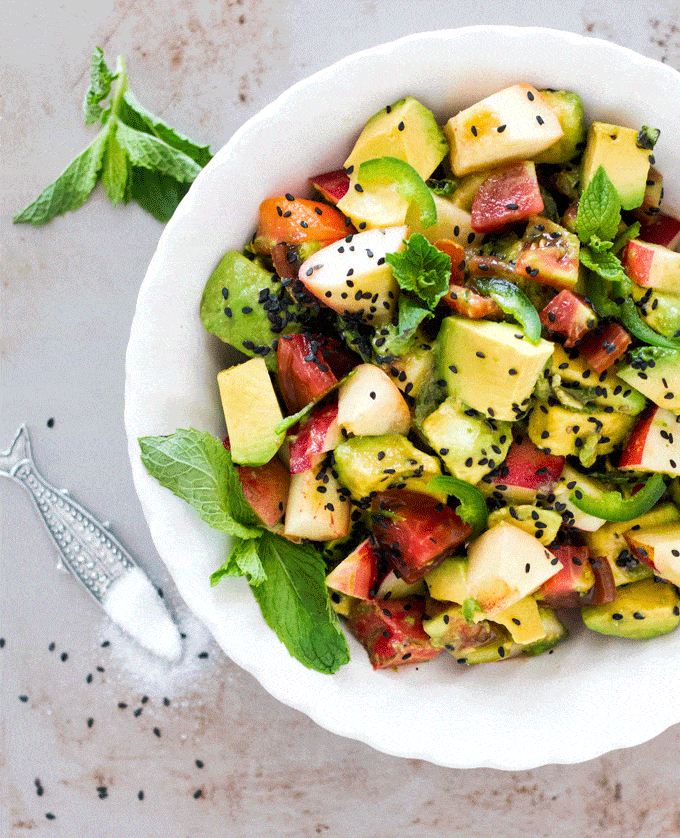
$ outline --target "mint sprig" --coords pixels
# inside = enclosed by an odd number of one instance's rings
[[[208,147],[198,145],[146,110],[130,92],[124,58],[118,57],[115,73],[110,71],[100,48],[95,48],[92,59],[90,82],[83,103],[85,124],[90,125],[100,122],[103,126],[94,141],[30,204],[14,216],[13,223],[28,223],[38,226],[46,223],[56,216],[82,207],[100,179],[112,203],[135,201],[162,223],[168,221],[193,180],[211,158]],[[110,97],[108,105],[103,104]]]
[[[409,237],[404,251],[387,254],[386,259],[402,291],[407,293],[401,295],[399,302],[399,329],[400,333],[415,329],[436,307],[440,299],[448,292],[451,269],[451,257],[432,245],[420,232]]]
[[[576,230],[578,237],[583,244],[589,245],[592,237],[596,236],[602,241],[612,241],[616,235],[621,217],[621,203],[617,192],[604,168],[600,166],[586,187],[579,201],[576,223]]]
[[[311,545],[295,544],[264,529],[255,513],[245,499],[240,483],[237,469],[223,444],[209,434],[192,429],[181,429],[168,436],[143,438],[139,440],[142,461],[150,474],[163,485],[194,507],[202,519],[211,526],[235,537],[229,557],[211,576],[211,584],[215,585],[224,577],[245,576],[259,604],[265,620],[293,656],[307,667],[331,674],[350,659],[347,644],[330,604],[325,578],[325,563],[319,551]]]

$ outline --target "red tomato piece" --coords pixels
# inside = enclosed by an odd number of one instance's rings
[[[565,347],[572,347],[577,343],[592,329],[597,325],[597,317],[592,308],[587,304],[583,298],[566,289],[561,291],[544,307],[539,316],[542,324],[551,331],[562,335],[566,338]]]
[[[646,242],[666,247],[671,250],[676,250],[680,240],[680,221],[670,216],[663,214],[659,214],[656,221],[650,225],[643,226],[638,236],[639,239]]]
[[[236,466],[245,499],[267,527],[271,527],[281,519],[285,512],[290,484],[290,474],[282,462],[275,457],[271,461],[261,466]],[[231,450],[228,436],[223,439],[223,444],[226,449]]]
[[[294,474],[303,472],[312,468],[317,455],[322,454],[334,449],[340,440],[340,431],[337,423],[338,407],[336,402],[314,410],[297,435],[290,443],[290,473]]]
[[[277,355],[278,377],[279,387],[285,403],[290,413],[295,413],[310,403],[317,400],[337,384],[338,379],[325,361],[318,341],[301,334],[283,335],[278,344]]]
[[[491,174],[480,186],[472,204],[472,227],[475,232],[483,233],[497,231],[510,224],[528,219],[532,215],[542,212],[545,205],[541,196],[533,162],[521,162],[499,170]]]
[[[583,590],[583,577],[585,568],[589,566],[589,548],[585,546],[567,544],[563,545],[552,544],[548,548],[562,564],[561,570],[555,575],[542,584],[539,590],[541,601],[551,607],[578,607],[583,603],[578,592]]]
[[[602,373],[624,354],[631,342],[631,338],[627,331],[618,323],[610,323],[601,331],[593,332],[584,339],[579,348],[579,352],[596,372]]]
[[[470,525],[463,522],[453,509],[431,497],[417,492],[402,490],[390,490],[377,495],[372,501],[372,531],[382,554],[400,576],[408,583],[416,582],[464,541],[471,533]]]
[[[422,626],[424,602],[414,596],[400,600],[370,600],[357,602],[350,613],[348,620],[349,629],[365,648],[374,669],[392,667],[429,660],[437,656],[442,650],[435,648]]]

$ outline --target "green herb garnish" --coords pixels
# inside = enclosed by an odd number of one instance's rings
[[[14,216],[13,223],[29,223],[35,226],[43,225],[56,216],[83,206],[100,179],[112,203],[135,201],[162,223],[168,221],[194,179],[211,158],[208,147],[198,145],[145,109],[129,89],[125,61],[119,55],[115,72],[109,71],[100,48],[96,48],[92,57],[90,85],[86,93],[83,107],[86,126],[100,122],[103,127],[90,145],[30,204]],[[107,106],[102,104],[110,95],[110,100]]]

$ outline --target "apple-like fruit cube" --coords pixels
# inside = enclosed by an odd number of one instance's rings
[[[668,410],[654,405],[645,413],[634,428],[620,459],[619,468],[628,470],[680,475],[680,416],[675,415]]]
[[[648,226],[643,227],[639,235],[639,239],[646,242],[656,244],[667,248],[672,251],[676,250],[680,242],[680,220],[664,214],[659,214],[656,221]]]
[[[629,530],[623,534],[635,556],[645,563],[651,565],[660,577],[680,587],[680,523],[676,522],[638,530]]]
[[[341,432],[358,436],[377,436],[391,433],[407,435],[411,420],[409,407],[397,386],[383,370],[371,364],[362,364],[357,366],[350,377],[339,387],[337,422]]]
[[[376,595],[376,586],[378,578],[378,558],[368,538],[336,566],[326,577],[326,585],[332,589],[358,599],[368,599]]]
[[[443,130],[451,146],[451,165],[457,177],[520,160],[529,160],[552,145],[563,136],[563,130],[555,113],[536,88],[527,84],[517,84],[499,91],[457,114],[448,121]]]
[[[309,470],[292,475],[290,484],[284,529],[284,535],[299,538],[307,538],[317,541],[324,541],[345,537],[349,531],[350,523],[350,504],[345,492],[329,469],[317,466]]]
[[[289,454],[290,473],[295,474],[305,471],[313,467],[314,459],[318,456],[334,449],[340,441],[341,437],[337,420],[338,410],[337,404],[333,403],[317,409],[312,413],[298,435],[290,441]]]
[[[331,203],[335,205],[345,196],[349,187],[350,180],[344,168],[334,171],[320,174],[310,178],[311,184]]]
[[[503,522],[489,529],[469,545],[467,580],[470,596],[477,600],[485,614],[490,617],[504,610],[535,591],[546,581],[562,569],[561,562],[533,536],[510,524]]]
[[[680,254],[659,245],[633,239],[626,246],[622,260],[625,272],[632,280],[641,286],[653,288],[674,293],[680,293]]]
[[[321,249],[308,258],[300,267],[299,279],[311,293],[327,306],[341,314],[350,314],[374,325],[389,321],[400,289],[385,256],[389,253],[399,252],[404,249],[408,230],[406,225],[368,230],[352,235]]]

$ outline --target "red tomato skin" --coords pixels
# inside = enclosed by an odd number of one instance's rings
[[[337,384],[338,380],[326,363],[318,347],[314,353],[311,340],[305,334],[285,335],[279,341],[277,349],[277,363],[279,388],[289,413],[295,413],[311,402],[315,401]]]
[[[589,560],[589,550],[588,546],[572,545],[562,545],[552,544],[547,548],[560,560],[562,567],[559,572],[541,585],[540,589],[540,598],[542,602],[551,607],[580,607],[581,599],[576,589],[577,584],[581,577],[583,568]]]
[[[256,237],[259,241],[268,243],[270,248],[281,241],[295,244],[311,241],[320,241],[327,245],[354,232],[346,224],[344,215],[338,210],[326,204],[304,199],[290,199],[284,196],[276,196],[261,202],[259,213],[259,223]]]
[[[610,323],[600,332],[593,332],[584,339],[579,348],[579,352],[596,372],[601,373],[607,369],[625,353],[632,340],[627,331],[619,323]]]
[[[470,525],[462,521],[454,510],[430,496],[415,492],[396,489],[378,494],[372,501],[372,531],[382,553],[398,575],[409,583],[417,582],[433,567],[440,562],[465,540],[471,533]]]
[[[543,309],[539,315],[542,324],[551,331],[562,335],[566,338],[564,346],[568,348],[575,346],[592,329],[596,326],[597,318],[593,311],[583,298],[564,288]]]
[[[348,619],[348,625],[350,630],[366,650],[374,670],[421,662],[435,658],[442,650],[434,647],[422,626],[424,607],[424,601],[415,596],[403,599],[358,601],[352,610]]]
[[[532,215],[541,213],[545,207],[540,193],[534,164],[530,162],[521,162],[498,170],[490,175],[481,185],[474,199],[472,209],[472,229],[476,232],[483,233],[497,231],[510,224],[528,219]]]

